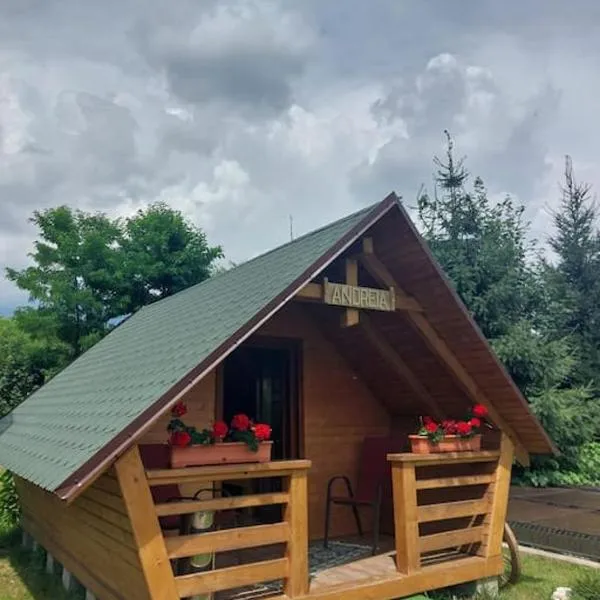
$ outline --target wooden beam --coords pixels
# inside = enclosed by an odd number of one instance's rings
[[[289,497],[288,493],[278,492],[276,493],[265,493],[232,497],[217,498],[205,500],[194,500],[162,503],[156,505],[156,512],[159,517],[188,514],[194,513],[200,511],[219,511],[262,506],[287,504],[289,501]]]
[[[164,469],[148,470],[146,474],[150,487],[170,484],[193,483],[203,483],[225,481],[235,481],[239,480],[287,476],[298,470],[306,470],[310,468],[312,462],[308,460],[277,460],[264,463],[231,464],[191,467],[176,469]]]
[[[419,541],[419,548],[421,553],[431,552],[432,551],[458,547],[468,544],[475,544],[483,541],[484,529],[483,525],[459,530],[452,530],[441,533],[434,534],[421,537]]]
[[[399,572],[408,576],[419,570],[421,563],[419,549],[417,545],[419,538],[417,494],[416,487],[416,475],[414,466],[406,464],[392,464],[392,482],[394,513],[396,556],[396,565]]]
[[[194,556],[198,554],[217,553],[241,549],[251,548],[287,542],[290,540],[290,526],[286,523],[274,523],[276,524],[259,525],[244,527],[236,527],[228,529],[166,538],[165,542],[168,555],[170,559]]]
[[[502,543],[507,513],[513,460],[513,445],[510,439],[506,435],[502,435],[499,461],[495,471],[495,475],[494,482],[491,487],[492,500],[490,513],[484,524],[489,528],[483,545],[480,552],[487,558],[502,554]]]
[[[115,467],[123,498],[129,517],[143,572],[152,600],[174,600],[180,597],[175,581],[152,497],[146,478],[138,447],[136,444],[116,462]]]
[[[307,284],[296,293],[295,299],[299,300],[314,301],[323,301],[324,296],[324,292],[322,284],[317,283],[311,283],[313,282]]]
[[[354,286],[358,286],[358,262],[354,259],[346,259],[345,264],[345,271],[346,285]],[[360,319],[360,314],[358,309],[354,308],[346,308],[342,315],[342,326],[349,327],[357,325]]]
[[[438,419],[443,419],[445,416],[438,403],[434,400],[421,382],[414,374],[398,353],[382,336],[373,326],[368,316],[364,313],[361,320],[361,327],[369,341],[376,349],[381,356],[408,385],[420,400],[426,405],[432,416]]]
[[[206,594],[275,580],[287,577],[289,569],[288,561],[284,559],[274,559],[210,571],[179,576],[175,578],[178,592],[177,598],[185,598],[195,595]]]
[[[468,500],[425,505],[418,508],[418,513],[417,518],[419,523],[429,522],[487,514],[490,509],[490,503],[486,497],[484,500]]]
[[[307,471],[300,471],[292,474],[286,482],[286,487],[290,497],[290,502],[286,505],[284,513],[284,522],[289,528],[291,535],[286,547],[285,556],[289,565],[289,573],[284,582],[284,597],[294,598],[309,593],[309,568],[308,559],[309,555],[308,538],[308,509],[307,486]]]
[[[530,463],[529,454],[520,441],[518,436],[514,430],[501,416],[487,397],[479,388],[473,379],[444,341],[437,333],[423,314],[411,311],[406,313],[407,318],[426,343],[429,348],[441,361],[462,389],[473,402],[483,404],[488,410],[490,418],[496,425],[510,437],[514,445],[516,458],[523,465],[527,467]],[[360,256],[360,261],[377,281],[386,286],[394,289],[399,302],[407,296],[383,263],[372,252],[364,252]],[[366,246],[363,242],[363,252]]]

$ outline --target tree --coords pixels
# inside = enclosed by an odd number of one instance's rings
[[[144,211],[139,211],[136,215],[125,222],[122,244],[123,260],[122,283],[122,297],[125,301],[121,312],[128,313],[133,312],[142,306],[160,298],[166,297],[211,277],[215,261],[223,257],[221,246],[209,246],[204,232],[184,218],[181,213],[170,208],[165,203],[156,203]]]
[[[36,306],[28,310],[27,320],[34,329],[43,321],[44,327],[53,329],[58,339],[68,345],[75,358],[102,334],[109,319],[115,316],[116,299],[114,274],[120,270],[118,247],[121,233],[117,224],[104,215],[92,215],[63,206],[43,211],[36,211],[31,220],[40,230],[40,239],[35,242],[35,250],[30,256],[35,264],[20,271],[8,268],[6,276],[20,288],[29,292],[30,299]],[[33,323],[38,316],[38,324]]]
[[[574,482],[595,482],[594,469],[600,469],[600,454],[596,442],[600,437],[600,409],[589,387],[582,385],[575,375],[579,367],[579,347],[571,334],[572,327],[585,313],[592,324],[595,317],[588,304],[583,304],[583,290],[593,298],[596,243],[594,229],[587,224],[592,215],[583,202],[588,190],[577,187],[573,179],[567,179],[565,206],[557,223],[561,241],[552,246],[563,259],[553,271],[547,262],[536,261],[535,246],[527,241],[527,224],[522,221],[523,208],[507,198],[497,203],[490,202],[481,179],[475,178],[472,189],[467,190],[470,177],[463,160],[455,160],[452,138],[447,134],[448,145],[445,161],[435,159],[436,170],[434,195],[421,194],[418,200],[418,212],[424,236],[461,297],[546,429],[562,451],[560,459],[535,459],[533,471],[517,471],[518,476],[529,483],[540,484]],[[579,281],[579,304],[567,292],[571,281]],[[560,285],[548,286],[550,273]],[[556,314],[574,319],[562,321]],[[563,323],[560,327],[552,326],[553,321]],[[545,307],[564,307],[559,311]]]
[[[103,214],[92,214],[74,210],[66,206],[35,212],[32,221],[38,228],[40,237],[31,256],[34,264],[22,270],[7,269],[7,277],[28,293],[34,305],[18,310],[16,317],[25,331],[37,337],[42,336],[66,349],[66,362],[78,356],[108,332],[114,319],[137,310],[145,304],[177,292],[210,276],[214,261],[222,256],[222,248],[209,246],[204,233],[184,218],[182,214],[162,203],[157,203],[127,219],[111,219]]]
[[[418,214],[426,240],[485,335],[490,340],[507,334],[516,323],[523,320],[535,322],[539,296],[538,277],[529,260],[533,250],[526,238],[527,226],[522,220],[523,206],[515,206],[509,197],[494,205],[488,198],[482,179],[476,178],[471,191],[465,190],[470,176],[464,165],[464,160],[455,160],[452,139],[446,131],[448,143],[445,163],[436,157],[435,191],[432,199],[426,192],[418,198]]]
[[[591,186],[585,183],[578,183],[574,176],[571,158],[567,155],[565,163],[565,182],[561,189],[562,193],[559,209],[554,215],[555,234],[548,241],[556,256],[555,264],[545,260],[545,282],[551,299],[550,323],[556,337],[568,335],[573,338],[579,359],[579,365],[575,374],[576,382],[587,385],[590,381],[598,382],[600,371],[600,242],[597,228],[598,208],[591,194]]]
[[[6,414],[15,407],[36,388],[43,384],[48,366],[48,357],[43,342],[37,341],[21,330],[14,320],[0,317],[0,418]]]

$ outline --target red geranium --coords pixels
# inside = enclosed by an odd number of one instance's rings
[[[488,412],[487,408],[483,405],[482,404],[478,404],[473,407],[473,408],[472,412],[474,416],[479,418],[483,418],[487,416]]]
[[[469,435],[472,431],[472,427],[470,423],[465,421],[461,421],[456,424],[456,430],[459,435],[463,435],[464,436]]]
[[[218,421],[214,423],[212,432],[215,439],[220,439],[224,438],[227,434],[229,430],[227,424],[223,421]]]
[[[176,403],[173,407],[171,411],[173,416],[178,418],[186,414],[187,412],[187,408],[185,404],[185,403],[180,401]]]
[[[438,426],[435,422],[431,421],[429,421],[424,423],[424,427],[427,432],[430,433],[434,433],[438,430]]]
[[[422,417],[423,424],[425,424],[433,422],[433,421],[432,417],[428,416],[423,416],[425,417]]]
[[[442,423],[442,427],[446,435],[451,435],[456,433],[456,421],[452,420],[444,420]]]
[[[231,424],[231,427],[236,430],[241,431],[247,431],[250,427],[251,423],[249,418],[244,414],[238,414],[233,417]]]
[[[170,444],[174,446],[182,447],[186,447],[190,444],[191,440],[191,436],[188,432],[184,431],[173,431],[170,437]]]
[[[270,439],[272,430],[268,424],[256,424],[254,428],[254,433],[256,437],[259,441],[265,441]]]
[[[473,417],[469,422],[473,429],[474,428],[479,428],[481,425],[481,421],[479,418],[475,417]]]

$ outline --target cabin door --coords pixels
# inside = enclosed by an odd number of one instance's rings
[[[256,422],[270,423],[272,429],[273,450],[272,455],[273,460],[293,459],[299,457],[299,421],[297,371],[298,352],[295,345],[270,339],[264,339],[240,347],[227,358],[224,364],[222,386],[222,416],[228,424],[236,413],[244,413]],[[278,480],[254,481],[255,486],[251,491],[257,493],[265,493],[277,491]],[[266,507],[255,512],[261,522],[277,518],[278,507]],[[235,494],[235,485],[230,490]]]

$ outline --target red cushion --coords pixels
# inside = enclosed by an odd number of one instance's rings
[[[381,482],[383,486],[383,496],[391,494],[391,466],[387,459],[389,453],[403,452],[404,442],[401,438],[381,437],[367,437],[363,442],[360,459],[359,474],[356,491],[356,499],[365,502],[372,502],[376,499],[377,485]]]
[[[166,444],[145,444],[139,446],[141,459],[145,469],[165,469],[170,467],[170,447]],[[155,503],[164,503],[180,497],[180,492],[177,485],[172,484],[168,485],[151,487],[151,493]],[[178,529],[180,525],[180,516],[171,516],[159,518],[161,526],[165,529]]]

